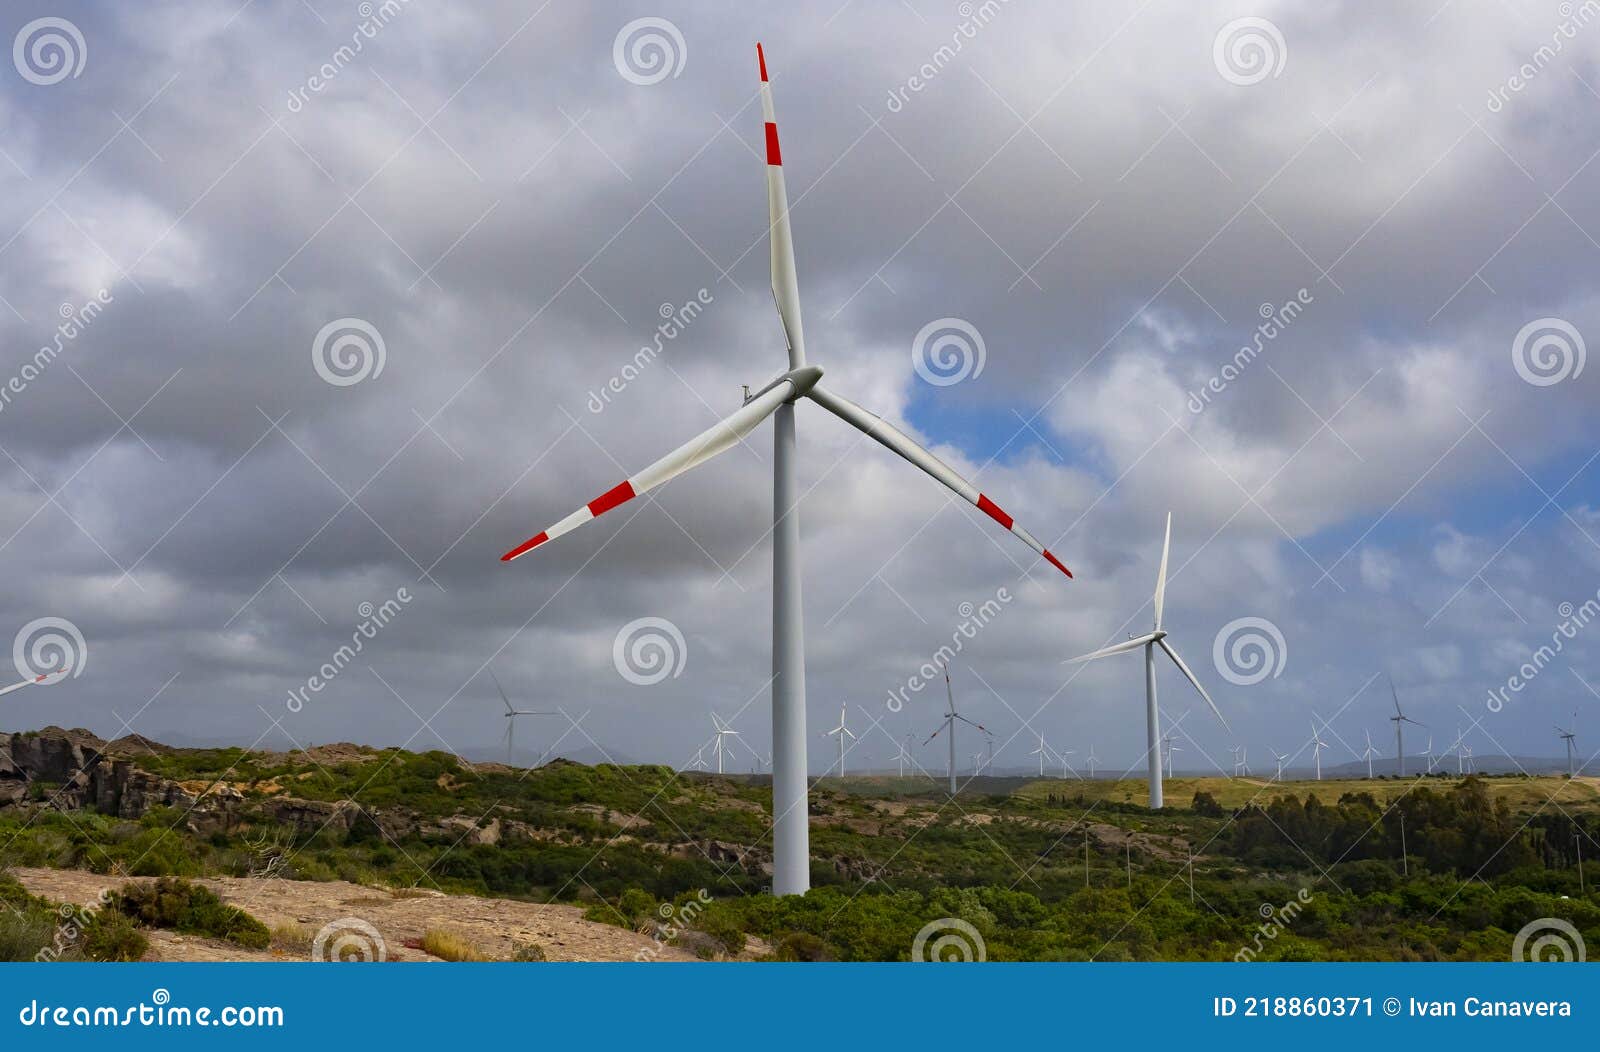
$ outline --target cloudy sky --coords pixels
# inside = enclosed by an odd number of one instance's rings
[[[1076,572],[1068,582],[982,515],[811,403],[798,408],[812,768],[822,771],[840,704],[863,739],[851,765],[885,765],[899,739],[935,729],[942,690],[887,701],[986,599],[1010,598],[963,646],[951,672],[963,710],[995,731],[999,764],[1025,764],[1039,734],[1115,769],[1143,764],[1142,680],[1133,657],[1077,668],[1060,661],[1147,628],[1165,513],[1174,514],[1167,627],[1232,724],[1228,733],[1170,668],[1159,683],[1190,768],[1305,749],[1312,711],[1330,722],[1331,762],[1352,759],[1366,730],[1392,755],[1386,670],[1440,752],[1462,727],[1478,753],[1558,754],[1552,723],[1578,718],[1579,744],[1599,744],[1600,627],[1559,629],[1600,587],[1600,365],[1583,370],[1583,339],[1600,335],[1600,7],[1461,0],[1383,5],[939,3],[687,6],[271,0],[128,4],[27,1],[6,6],[14,62],[0,79],[0,326],[4,327],[0,533],[5,631],[48,636],[64,618],[83,635],[79,677],[4,698],[8,729],[56,724],[170,740],[275,745],[343,740],[491,753],[504,724],[490,669],[525,706],[588,716],[524,723],[521,742],[682,764],[709,740],[715,710],[764,758],[769,749],[771,431],[513,565],[497,556],[712,423],[786,366],[771,294],[755,41],[765,41],[783,140],[809,349],[831,386],[900,424],[1006,507]],[[682,637],[665,678],[615,663],[618,634],[640,618],[664,619]],[[322,690],[306,688],[379,604],[410,598]],[[630,365],[673,309],[698,298],[705,307],[641,369]],[[979,334],[939,362],[917,335],[943,318]],[[1553,636],[1563,648],[1518,691],[1507,682]],[[1294,301],[1293,319],[1263,338],[1257,326]]]

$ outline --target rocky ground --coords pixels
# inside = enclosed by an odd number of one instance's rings
[[[438,960],[418,947],[427,931],[443,931],[464,940],[483,956],[497,960],[511,960],[515,944],[537,944],[550,961],[633,961],[643,952],[646,960],[685,961],[696,959],[683,951],[621,928],[585,920],[581,909],[571,906],[409,891],[402,898],[388,892],[341,881],[323,882],[293,881],[274,878],[221,878],[196,880],[271,928],[290,930],[307,943],[326,925],[353,917],[373,927],[382,940],[387,961]],[[288,961],[312,959],[309,951],[245,949],[220,940],[147,930],[151,946],[150,959],[168,961]],[[102,890],[121,886],[127,879],[83,871],[17,867],[9,870],[30,892],[56,902],[80,905],[94,903]]]

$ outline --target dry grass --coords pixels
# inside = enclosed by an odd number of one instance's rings
[[[288,954],[299,955],[309,955],[316,934],[310,928],[295,922],[287,922],[274,926],[271,930],[270,948]]]
[[[1334,804],[1346,792],[1370,792],[1381,801],[1396,797],[1413,785],[1414,779],[1359,779],[1297,780],[1271,783],[1269,778],[1179,777],[1164,781],[1167,802],[1185,808],[1197,790],[1210,793],[1223,808],[1236,808],[1252,802],[1262,806],[1280,794],[1302,797],[1314,795],[1325,804]],[[1493,777],[1482,778],[1493,798],[1504,801],[1514,813],[1530,813],[1553,799],[1568,810],[1588,811],[1600,810],[1600,788],[1581,779],[1571,784],[1563,776],[1541,776],[1530,779]],[[1031,782],[1016,793],[1019,797],[1038,799],[1048,794],[1075,796],[1081,793],[1086,799],[1146,805],[1147,795],[1144,778],[1119,780],[1100,779],[1089,781],[1049,779]],[[1424,778],[1419,784],[1442,792],[1460,783],[1454,776]]]
[[[420,940],[420,948],[431,955],[443,960],[457,962],[484,961],[493,960],[466,939],[441,929],[429,929]]]
[[[432,897],[437,897],[438,893],[425,889],[413,887],[387,888],[389,896],[393,899],[408,899]]]

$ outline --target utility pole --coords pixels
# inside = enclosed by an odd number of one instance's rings
[[[1193,856],[1191,851],[1188,861],[1188,880],[1191,905],[1195,904],[1195,895],[1193,879]]]
[[[1125,844],[1127,851],[1127,862],[1128,884],[1131,893],[1132,887],[1131,852],[1131,835],[1130,838]]]
[[[1580,828],[1575,834],[1575,842],[1577,853],[1578,871],[1580,879],[1580,894],[1586,894],[1586,890],[1584,878],[1581,844],[1582,833]]]
[[[1087,827],[1085,832],[1084,851],[1085,881],[1085,888],[1090,887],[1089,859],[1089,835]]]
[[[1403,875],[1408,877],[1409,873],[1408,868],[1408,861],[1406,855],[1406,843],[1404,823],[1404,816],[1403,811],[1398,811],[1401,838],[1402,842],[1402,857]]]

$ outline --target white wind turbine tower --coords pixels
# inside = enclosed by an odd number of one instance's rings
[[[857,738],[846,726],[846,712],[847,706],[842,705],[839,723],[836,727],[828,731],[824,736],[838,736],[839,757],[838,762],[838,773],[841,778],[845,775],[845,755],[847,746],[846,737],[855,742]]]
[[[1397,740],[1397,774],[1403,777],[1404,771],[1403,735],[1402,730],[1404,723],[1411,723],[1418,726],[1425,726],[1405,715],[1401,709],[1397,693],[1391,675],[1389,679],[1396,715],[1388,718],[1395,724]]]
[[[716,768],[719,775],[724,773],[724,754],[731,754],[731,746],[724,746],[724,739],[728,737],[742,737],[739,733],[718,717],[716,713],[710,713],[715,730],[714,752],[716,759]]]
[[[703,745],[697,750],[693,759],[687,767],[698,770],[705,770],[708,765],[703,755],[704,749]]]
[[[1432,751],[1432,737],[1430,732],[1427,742],[1424,755],[1427,764],[1425,773],[1430,774],[1434,771],[1443,756],[1435,756]]]
[[[1370,739],[1370,732],[1364,730],[1366,745],[1362,757],[1367,761],[1368,769],[1368,776],[1369,780],[1374,777],[1373,768],[1373,758],[1377,752]]]
[[[1274,750],[1269,750],[1274,758],[1276,765],[1276,771],[1274,780],[1280,782],[1283,780],[1283,768],[1284,762],[1288,759],[1287,755],[1278,753]]]
[[[497,678],[491,670],[490,675],[504,703],[507,722],[506,731],[503,736],[507,747],[507,766],[513,766],[514,738],[515,719],[524,716],[558,716],[563,714],[556,711],[532,710],[518,710],[514,708]]]
[[[1573,729],[1562,729],[1558,724],[1555,728],[1566,747],[1569,780],[1575,776],[1574,757],[1575,731],[1577,712],[1574,711]]]
[[[902,740],[898,745],[898,753],[896,759],[898,767],[898,778],[904,778],[905,774],[905,762],[910,759],[906,744],[911,739],[908,733],[906,740]]]
[[[953,797],[957,792],[956,764],[955,723],[959,721],[967,724],[986,734],[986,728],[960,715],[956,709],[947,666],[944,671],[947,687],[948,709],[943,722],[923,744],[925,746],[937,738],[939,734],[947,730],[949,791]]]
[[[1313,713],[1313,719],[1311,725],[1316,775],[1316,780],[1321,782],[1322,776],[1320,761],[1321,751],[1329,746],[1320,737],[1315,726],[1315,718]]]
[[[1169,642],[1162,624],[1171,532],[1171,515],[1169,511],[1154,598],[1154,628],[1151,632],[1070,660],[1068,663],[1084,662],[1142,648],[1144,652],[1146,691],[1148,792],[1151,809],[1164,807],[1160,745],[1160,725],[1155,676],[1155,650],[1159,646],[1200,694],[1226,729],[1227,723],[1209,695]]]
[[[1094,780],[1097,760],[1095,756],[1093,746],[1091,744],[1086,760],[1090,779]]]
[[[790,217],[775,117],[763,51],[758,43],[765,142],[773,294],[787,346],[789,370],[754,392],[739,410],[501,557],[512,560],[701,464],[739,443],[770,415],[774,419],[772,705],[774,895],[802,894],[809,888],[809,852],[803,616],[799,554],[800,535],[796,473],[795,402],[805,397],[884,445],[975,506],[1069,577],[1071,571],[996,503],[896,427],[853,402],[818,385],[823,371],[807,362]]]
[[[1061,763],[1062,771],[1061,778],[1066,779],[1070,771],[1075,778],[1076,772],[1069,764],[1068,757],[1076,754],[1076,750],[1066,750],[1057,752],[1057,757]]]

